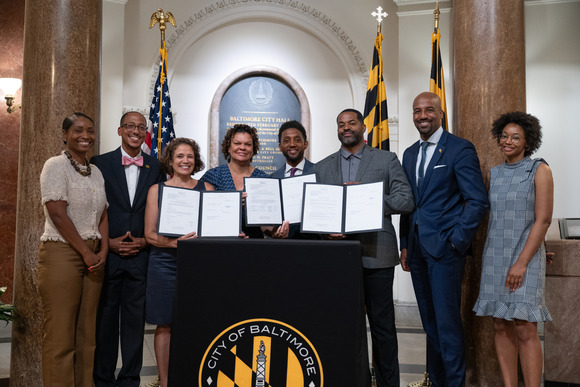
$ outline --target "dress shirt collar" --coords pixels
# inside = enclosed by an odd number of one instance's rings
[[[362,158],[363,148],[364,150],[364,144],[357,152],[353,154],[351,153],[347,150],[342,147],[340,149],[340,153],[343,158],[347,159],[352,155],[357,158],[360,159]]]
[[[304,170],[305,162],[305,158],[303,158],[301,162],[296,165],[296,167],[292,167],[290,164],[286,163],[285,174],[286,176],[290,176],[290,169],[293,168],[297,168],[297,173],[298,171],[303,172]]]
[[[441,127],[438,128],[429,138],[427,141],[430,145],[433,144],[437,144],[441,138],[441,137],[443,133],[443,128]],[[426,142],[424,140],[420,139],[420,145],[424,142]]]

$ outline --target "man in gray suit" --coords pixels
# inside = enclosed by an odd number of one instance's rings
[[[321,183],[334,184],[352,184],[384,181],[385,185],[383,231],[347,235],[337,234],[328,235],[328,239],[355,239],[361,242],[363,258],[365,302],[367,314],[370,325],[377,387],[400,386],[399,373],[398,352],[392,291],[394,275],[394,268],[399,262],[396,234],[391,222],[391,214],[411,212],[414,208],[413,193],[399,161],[394,153],[373,148],[365,144],[364,137],[365,127],[362,114],[355,109],[346,109],[337,116],[338,137],[342,145],[340,149],[315,165],[317,181]]]

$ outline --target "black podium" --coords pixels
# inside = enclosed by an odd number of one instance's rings
[[[347,241],[322,241],[227,239],[201,239],[179,242],[176,296],[173,309],[169,377],[169,386],[232,387],[365,387],[370,385],[362,276],[361,251],[359,242]]]

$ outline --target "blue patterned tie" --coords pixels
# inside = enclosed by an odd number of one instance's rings
[[[418,170],[418,185],[417,183],[418,190],[420,190],[422,182],[423,182],[424,175],[424,171],[426,156],[426,151],[429,144],[429,142],[424,141],[421,145],[421,159]]]

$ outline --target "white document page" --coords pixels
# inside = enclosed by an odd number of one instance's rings
[[[302,226],[302,232],[331,233],[342,233],[342,228],[343,186],[339,185],[316,184],[306,183],[304,187]]]
[[[290,223],[301,223],[302,209],[303,189],[304,183],[309,182],[316,183],[316,174],[307,174],[280,180],[282,189],[282,199],[284,220]]]
[[[279,179],[267,178],[245,178],[244,183],[247,196],[245,201],[247,225],[278,225],[282,223],[282,211],[280,187]]]
[[[354,184],[346,186],[345,219],[345,233],[360,232],[375,230],[379,230],[383,228],[384,182],[375,182],[377,183]]]
[[[201,217],[200,237],[237,237],[241,231],[241,192],[237,191],[226,192],[220,191],[209,191],[204,193],[202,202]]]
[[[158,234],[167,236],[178,237],[189,233],[198,231],[200,192],[184,188],[164,186],[159,194],[162,195],[158,221]]]

